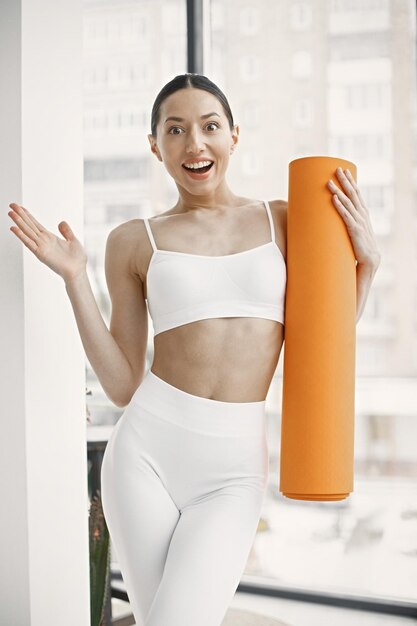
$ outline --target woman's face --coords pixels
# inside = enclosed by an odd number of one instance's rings
[[[238,141],[238,125],[231,131],[227,117],[220,102],[212,93],[196,88],[188,88],[178,90],[165,99],[160,108],[156,140],[152,135],[148,135],[152,150],[160,161],[163,161],[168,173],[173,177],[177,184],[191,193],[195,193],[197,189],[206,191],[210,188],[217,187],[223,179],[228,165],[230,155]],[[185,168],[185,163],[195,162],[212,161],[212,165],[207,173],[202,173],[198,170]],[[173,117],[178,119],[168,119]]]

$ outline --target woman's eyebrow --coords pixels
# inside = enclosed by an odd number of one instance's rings
[[[184,120],[183,118],[175,116],[170,116],[165,120],[164,124],[169,121],[171,120],[181,122],[185,121]],[[219,117],[221,116],[219,114],[215,112],[210,112],[212,113],[205,114],[201,116],[201,119],[204,119],[215,115]]]

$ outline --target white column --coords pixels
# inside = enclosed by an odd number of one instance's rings
[[[27,207],[45,227],[61,237],[56,225],[64,218],[83,242],[82,49],[82,0],[0,0],[0,400],[0,623],[9,626],[89,626],[89,581],[85,387],[85,357],[63,281],[35,257],[9,229],[14,223],[8,215],[9,203],[14,201]]]

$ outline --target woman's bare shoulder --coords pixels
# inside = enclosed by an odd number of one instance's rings
[[[133,243],[138,244],[138,238],[142,237],[145,233],[144,218],[134,218],[119,224],[112,229],[109,234],[116,240],[118,245],[122,247]]]
[[[144,261],[152,251],[151,244],[145,224],[144,218],[132,218],[114,227],[111,232],[116,239],[117,237],[118,245],[122,248],[126,248],[126,247],[134,252],[136,258],[139,254],[140,259],[144,252]],[[151,216],[145,219],[153,222],[159,218],[169,217],[170,215],[174,215],[173,209],[170,209],[164,212]]]
[[[144,269],[152,253],[152,248],[146,230],[143,218],[133,218],[117,225],[109,232],[109,237],[112,237],[114,246],[116,246],[118,251],[129,258],[129,263],[134,273],[139,275],[143,280]]]

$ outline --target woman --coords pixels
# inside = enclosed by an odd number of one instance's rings
[[[268,456],[265,416],[265,399],[278,362],[284,338],[284,312],[286,277],[286,204],[285,200],[261,201],[233,194],[224,177],[240,136],[225,95],[208,78],[194,73],[177,76],[158,93],[152,112],[150,147],[177,184],[179,197],[173,208],[151,219],[133,219],[113,229],[107,239],[105,267],[112,308],[110,332],[105,325],[94,299],[86,272],[86,254],[66,221],[58,225],[64,241],[48,231],[24,208],[12,203],[10,215],[17,225],[11,229],[38,258],[63,277],[88,359],[109,398],[119,407],[126,407],[108,442],[102,466],[102,497],[105,514],[137,625],[156,626],[220,626],[241,577],[256,532],[268,477]],[[362,307],[379,255],[364,203],[350,174],[340,174],[340,181],[346,193],[328,184],[334,195],[334,205],[346,223],[362,273],[357,306]],[[150,370],[145,373],[148,326],[146,299],[155,330],[154,359]]]

